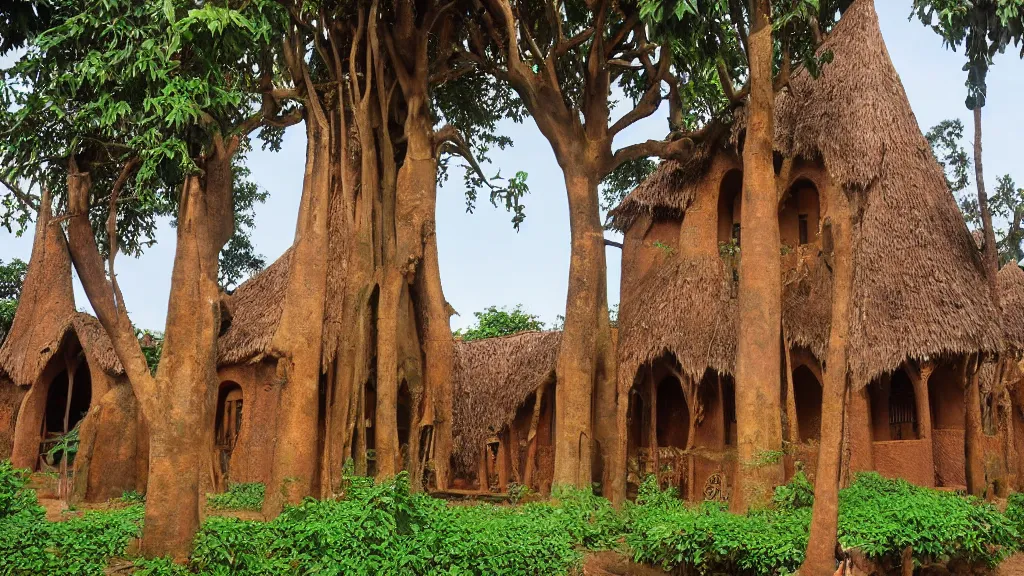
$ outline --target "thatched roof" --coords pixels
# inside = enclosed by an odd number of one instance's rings
[[[561,331],[525,332],[514,335],[470,341],[456,341],[454,359],[453,382],[453,458],[456,465],[465,470],[471,469],[485,440],[491,433],[499,431],[513,420],[517,411],[533,392],[550,380],[554,375]]]
[[[882,373],[895,369],[907,358],[971,352],[998,347],[996,310],[984,278],[981,258],[912,111],[898,75],[887,53],[872,0],[856,0],[820,48],[833,53],[833,62],[826,64],[817,80],[804,71],[795,74],[787,90],[777,96],[775,115],[775,149],[785,156],[822,161],[832,180],[853,197],[859,208],[859,238],[855,247],[849,362],[854,381],[863,384]],[[622,205],[641,205],[650,213],[688,205],[692,187],[703,173],[676,170],[675,175],[661,174],[656,182],[660,190],[636,189]],[[638,209],[631,208],[612,224],[625,229]],[[741,110],[733,127],[733,143],[738,143],[743,126]],[[686,334],[697,322],[678,323],[674,328]],[[696,365],[700,356],[680,362]],[[680,297],[663,287],[659,292]],[[794,328],[792,336],[803,339]]]
[[[1002,317],[1003,338],[1008,346],[1017,351],[1024,351],[1024,272],[1016,261],[1011,261],[1000,270],[997,277]]]
[[[239,286],[229,298],[227,307],[230,313],[230,324],[225,332],[218,338],[218,365],[238,364],[261,359],[267,353],[281,317],[289,269],[290,248],[268,267]]]
[[[731,273],[719,256],[688,258],[681,256],[670,256],[665,265],[652,269],[620,304],[618,360],[620,373],[629,376],[619,382],[620,388],[628,388],[639,367],[668,353],[673,354],[684,372],[696,379],[701,378],[707,367],[722,373],[733,373],[736,336],[736,300],[731,297]]]
[[[627,229],[641,216],[648,215],[658,219],[664,218],[681,219],[698,192],[698,185],[700,178],[708,168],[714,156],[715,147],[707,143],[702,143],[695,148],[692,155],[684,162],[669,160],[661,162],[651,175],[647,178],[616,207],[608,213],[612,227],[623,232]]]
[[[723,374],[733,374],[735,363],[737,300],[731,296],[731,272],[721,258],[711,256],[695,258],[672,256],[668,263],[645,276],[629,298],[620,304],[619,361],[626,379],[619,384],[623,388],[633,385],[631,379],[641,366],[658,359],[667,353],[673,356],[687,375],[698,380],[708,368]],[[830,327],[832,276],[820,258],[812,257],[800,263],[784,276],[783,301],[783,320],[789,345],[806,348],[819,358],[824,358]]]

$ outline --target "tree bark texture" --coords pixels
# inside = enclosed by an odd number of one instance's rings
[[[811,526],[805,559],[800,572],[809,576],[829,576],[835,572],[838,516],[838,495],[840,486],[844,422],[847,414],[845,403],[849,388],[847,350],[851,309],[850,304],[853,280],[853,247],[855,235],[853,218],[846,192],[833,187],[829,200],[830,221],[826,224],[832,235],[833,288],[830,335],[824,374],[820,439]]]
[[[202,165],[205,174],[188,178],[182,188],[177,223],[177,241],[162,356],[155,377],[151,375],[131,325],[113,271],[113,253],[110,257],[111,281],[105,277],[104,268],[88,217],[90,186],[88,175],[80,173],[72,160],[69,178],[69,206],[68,235],[73,261],[87,295],[108,335],[135,391],[150,430],[149,470],[142,550],[147,557],[169,556],[180,562],[186,560],[200,520],[200,483],[208,462],[206,431],[216,394],[216,343],[220,326],[219,252],[233,233],[233,211],[231,159],[238,145],[237,137],[225,143],[218,137]]]
[[[781,449],[780,363],[781,285],[780,238],[778,224],[778,203],[773,162],[773,121],[772,38],[768,0],[757,0],[752,3],[752,27],[748,38],[750,70],[750,94],[747,106],[747,124],[744,144],[741,224],[742,232],[742,254],[739,266],[738,327],[736,358],[736,396],[739,472],[731,503],[732,510],[741,511],[770,504],[773,488],[784,480],[781,459],[768,456]]]
[[[321,371],[321,346],[327,276],[328,230],[330,187],[330,142],[327,122],[322,110],[315,105],[308,110],[306,119],[307,151],[302,197],[289,266],[289,274],[281,319],[272,341],[271,352],[277,359],[277,380],[283,387],[280,397],[278,429],[275,441],[273,470],[263,506],[264,514],[271,517],[279,513],[283,504],[294,504],[312,493],[319,455],[316,451],[319,416],[319,383]]]

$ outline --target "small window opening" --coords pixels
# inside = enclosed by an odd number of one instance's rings
[[[901,370],[893,377],[890,391],[889,404],[889,414],[890,436],[892,440],[912,439],[917,437],[917,422],[916,405],[913,386]]]
[[[740,223],[734,223],[732,227],[732,238],[737,246],[739,246],[740,242],[741,228]]]
[[[808,214],[801,214],[798,216],[799,234],[799,242],[801,245],[808,244],[809,240],[808,225]]]

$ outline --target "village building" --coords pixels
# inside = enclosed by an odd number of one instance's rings
[[[978,375],[978,358],[999,350],[998,314],[985,279],[980,255],[915,118],[882,39],[872,3],[860,1],[850,8],[820,49],[833,55],[816,80],[802,70],[777,97],[774,128],[779,205],[779,246],[783,280],[782,375],[763,375],[779,379],[782,414],[764,414],[762,418],[782,418],[787,473],[800,461],[813,479],[821,424],[822,374],[832,323],[833,299],[843,296],[851,303],[846,338],[850,392],[845,430],[844,474],[870,469],[926,486],[965,488],[965,390]],[[743,253],[741,152],[744,111],[740,108],[726,138],[701,144],[687,163],[665,162],[611,213],[613,227],[624,233],[618,351],[619,399],[628,405],[620,426],[627,471],[627,491],[634,492],[645,474],[654,473],[689,499],[727,499],[737,472],[734,364],[735,360],[738,263]],[[843,295],[833,283],[835,246],[831,228],[836,221],[852,225],[852,281]],[[985,452],[1005,462],[1005,451],[991,447]],[[994,429],[991,444],[1003,442]]]

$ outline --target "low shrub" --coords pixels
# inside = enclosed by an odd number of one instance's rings
[[[839,542],[845,548],[858,548],[871,558],[896,560],[904,549],[911,546],[915,560],[922,563],[934,561],[945,562],[952,560],[993,566],[1006,557],[1018,546],[1019,538],[1013,522],[993,506],[978,499],[916,486],[902,480],[885,479],[876,473],[861,473],[851,486],[841,491],[839,506]]]
[[[261,483],[229,483],[225,493],[207,494],[206,504],[209,509],[216,510],[261,510],[265,494],[265,485]]]
[[[1005,511],[1006,517],[1022,539],[1020,548],[1024,549],[1024,493],[1016,492],[1009,495]]]
[[[26,487],[29,475],[28,471],[14,468],[9,460],[2,460],[0,464],[0,520],[16,514],[30,508],[37,507],[37,500],[34,492]]]

